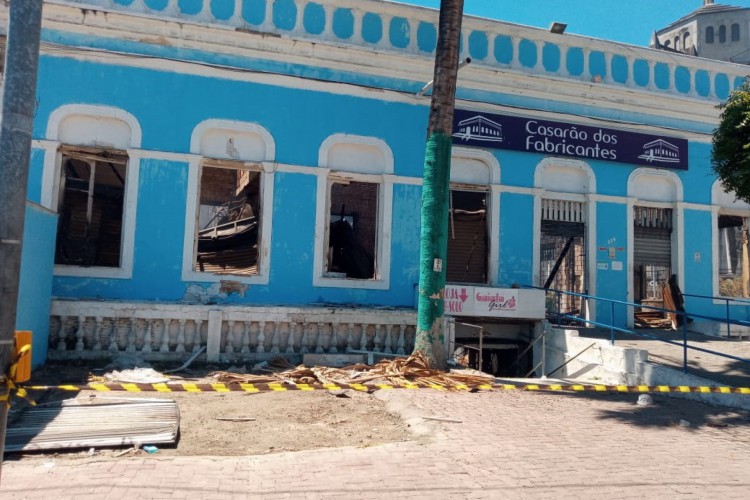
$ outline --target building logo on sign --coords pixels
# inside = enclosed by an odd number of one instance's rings
[[[643,145],[644,153],[637,158],[643,159],[650,163],[654,162],[679,163],[680,159],[679,148],[676,146],[662,139],[658,139]]]
[[[458,131],[453,134],[453,136],[466,141],[473,139],[494,142],[503,142],[502,125],[499,124],[481,115],[477,115],[463,120],[458,123]]]

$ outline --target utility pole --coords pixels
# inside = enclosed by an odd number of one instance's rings
[[[447,369],[443,325],[445,279],[449,206],[451,149],[456,86],[459,63],[459,49],[464,0],[441,0],[438,36],[436,51],[433,92],[431,103],[425,159],[421,215],[420,256],[420,271],[417,326],[415,351],[424,354],[431,366],[440,369]]]
[[[36,87],[43,0],[11,0],[9,8],[10,12],[7,38],[2,117],[0,133],[0,377],[4,379],[13,360],[16,317],[28,176],[28,170],[36,100]],[[0,403],[0,468],[3,455],[7,421],[7,405]]]

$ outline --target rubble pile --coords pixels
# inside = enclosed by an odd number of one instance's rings
[[[452,372],[445,372],[429,368],[427,360],[420,352],[407,357],[381,361],[375,365],[356,364],[342,368],[293,366],[280,357],[268,363],[270,373],[258,375],[227,372],[214,372],[213,376],[221,383],[284,383],[293,385],[300,384],[365,384],[369,385],[386,384],[397,385],[440,386],[447,389],[456,389],[492,383],[494,379],[489,376]]]

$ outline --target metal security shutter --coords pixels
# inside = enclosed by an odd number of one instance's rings
[[[672,209],[635,206],[634,211],[634,266],[671,266],[671,249]]]
[[[474,214],[467,214],[455,213],[454,222],[455,239],[451,233],[451,228],[449,228],[449,237],[447,259],[447,271],[446,278],[447,282],[464,283],[487,283],[487,221],[484,213]]]
[[[661,266],[671,266],[671,231],[664,229],[635,227],[634,265],[637,267],[642,265]]]
[[[446,281],[454,283],[467,283],[486,284],[488,280],[488,245],[487,192],[483,190],[466,190],[453,188],[451,192],[450,201],[450,219],[448,231],[448,247],[446,267]]]

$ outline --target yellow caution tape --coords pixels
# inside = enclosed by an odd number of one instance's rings
[[[542,391],[557,392],[571,391],[578,392],[659,393],[710,393],[750,395],[750,388],[742,387],[710,386],[648,386],[600,385],[572,384],[568,385],[554,384],[530,384],[524,385],[502,384],[486,384],[474,386],[462,385],[451,387],[434,384],[421,384],[417,382],[405,384],[289,384],[276,382],[255,384],[249,383],[175,383],[163,384],[107,383],[75,384],[43,386],[38,385],[22,386],[11,385],[20,397],[25,397],[27,391],[61,390],[66,391],[91,391],[158,392],[184,392],[193,393],[216,392],[240,392],[249,393],[323,390],[328,391],[335,391],[347,389],[363,392],[378,390],[409,389],[430,389],[444,391],[461,391],[466,392],[516,390],[538,392]]]
[[[0,396],[0,402],[4,402],[7,408],[9,408],[11,404],[11,398],[14,396],[25,399],[32,405],[37,404],[29,396],[26,388],[22,386],[17,385],[15,381],[17,371],[19,363],[23,357],[29,355],[31,349],[31,345],[25,345],[17,351],[17,356],[15,360],[10,366],[7,374],[0,381],[0,385],[3,389],[3,393]]]

